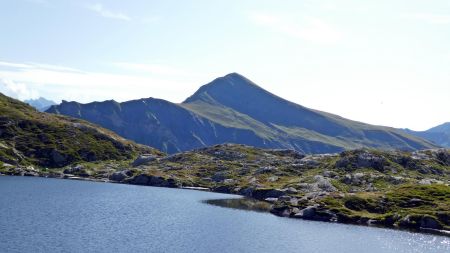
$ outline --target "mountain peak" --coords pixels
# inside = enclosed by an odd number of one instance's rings
[[[36,99],[30,99],[23,101],[26,103],[32,106],[38,110],[42,112],[46,110],[52,106],[52,105],[56,105],[56,103],[43,97],[40,97]]]
[[[209,83],[202,86],[191,96],[182,103],[189,103],[200,100],[205,100],[209,101],[214,100],[219,101],[227,98],[230,99],[235,98],[236,95],[244,95],[259,94],[263,93],[267,95],[273,95],[268,92],[251,81],[244,76],[238,73],[234,72],[221,77],[215,79]]]

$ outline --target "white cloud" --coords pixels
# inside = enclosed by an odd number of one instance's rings
[[[4,79],[0,78],[0,92],[1,92],[6,95],[17,99],[22,100],[33,98],[37,98],[39,94],[35,91],[30,89],[23,83],[18,83],[12,80]]]
[[[250,12],[250,20],[256,24],[267,27],[292,37],[303,39],[314,43],[325,44],[334,44],[342,39],[342,33],[335,27],[321,19],[312,17],[306,17],[298,23],[283,16],[271,14],[258,11]]]
[[[186,98],[186,89],[191,90],[198,88],[198,84],[203,82],[200,77],[196,76],[189,71],[162,65],[124,63],[114,64],[124,70],[133,70],[126,72],[128,74],[118,74],[84,71],[78,69],[61,66],[36,63],[26,63],[0,62],[0,80],[8,80],[3,89],[10,91],[7,95],[25,99],[36,96],[39,90],[39,95],[55,101],[66,100],[75,100],[81,102],[87,102],[111,99],[115,99],[119,101],[123,101],[145,97],[158,97],[175,101],[180,101]]]
[[[129,16],[121,12],[116,12],[105,8],[102,4],[98,3],[94,4],[92,4],[86,5],[86,8],[98,14],[103,17],[108,18],[121,20],[125,21],[129,21],[132,19]]]
[[[5,67],[15,69],[41,69],[59,71],[80,72],[82,71],[74,68],[72,68],[66,67],[58,65],[42,64],[29,62],[31,63],[16,63],[10,62],[0,61],[0,67]]]
[[[424,21],[431,24],[436,24],[445,25],[450,24],[450,15],[444,14],[423,13],[415,13],[413,14],[407,14],[403,15],[404,17],[408,19],[412,19],[422,21]]]

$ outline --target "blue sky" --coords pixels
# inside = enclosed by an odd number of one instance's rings
[[[112,99],[122,101],[144,97],[163,98],[173,102],[180,102],[194,92],[200,86],[219,76],[232,72],[241,73],[271,92],[305,106],[337,114],[351,119],[374,124],[423,130],[450,120],[450,0],[379,0],[375,1],[351,0],[266,1],[262,0],[225,1],[77,0],[0,0],[0,92],[21,99],[43,96],[57,101],[72,100],[83,102]]]

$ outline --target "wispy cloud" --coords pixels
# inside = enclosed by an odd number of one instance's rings
[[[121,12],[117,11],[113,11],[106,8],[101,4],[100,3],[96,3],[94,4],[90,4],[86,5],[86,7],[87,9],[92,11],[103,17],[108,18],[126,21],[130,21],[131,19],[131,17]]]
[[[425,13],[414,13],[412,14],[404,14],[403,17],[408,19],[412,19],[426,22],[430,24],[433,24],[446,25],[450,24],[450,15],[446,14]]]
[[[36,98],[38,97],[38,93],[34,90],[30,89],[27,85],[23,83],[19,83],[12,80],[0,78],[0,92],[1,92],[6,95],[17,99],[23,100],[32,98]]]
[[[343,35],[337,28],[321,19],[312,17],[306,17],[297,22],[291,19],[289,19],[281,15],[274,14],[257,11],[252,11],[249,16],[250,20],[255,24],[267,27],[273,30],[295,38],[303,39],[314,43],[325,44],[334,44],[342,39]]]
[[[18,63],[10,62],[0,61],[0,68],[2,67],[6,67],[16,69],[39,69],[46,70],[61,71],[80,72],[82,71],[74,68],[66,67],[58,65],[44,64],[30,62],[24,63]]]
[[[62,66],[37,63],[20,63],[4,61],[0,63],[0,78],[1,82],[0,91],[8,95],[21,99],[36,98],[37,94],[56,101],[65,100],[74,100],[82,102],[88,102],[96,100],[104,100],[113,98],[120,101],[152,96],[171,99],[174,101],[180,101],[186,97],[181,87],[196,87],[201,82],[187,71],[167,66],[151,64],[143,64],[121,63],[115,65],[123,70],[130,69],[124,74],[114,74],[101,72],[85,71],[74,68]]]

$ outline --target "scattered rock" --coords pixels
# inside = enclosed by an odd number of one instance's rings
[[[256,170],[255,174],[264,174],[273,173],[277,171],[277,168],[276,167],[268,166],[267,167],[263,167]]]
[[[400,176],[390,176],[388,179],[389,183],[390,181],[391,183],[396,185],[401,184],[405,182],[406,182],[405,178]]]
[[[211,178],[214,182],[221,182],[225,180],[228,176],[228,172],[224,171],[218,171],[220,172],[216,172]]]
[[[444,184],[444,182],[439,180],[428,178],[424,178],[426,179],[422,179],[417,183],[423,185],[439,184]]]
[[[313,177],[314,183],[299,183],[298,185],[302,192],[308,192],[306,193],[313,192],[322,192],[320,191],[333,192],[338,190],[331,184],[330,180],[320,175],[317,175]]]
[[[288,156],[295,159],[301,159],[305,157],[305,154],[302,153],[298,151],[289,149],[275,149],[273,150],[267,151],[268,153],[279,156]]]

